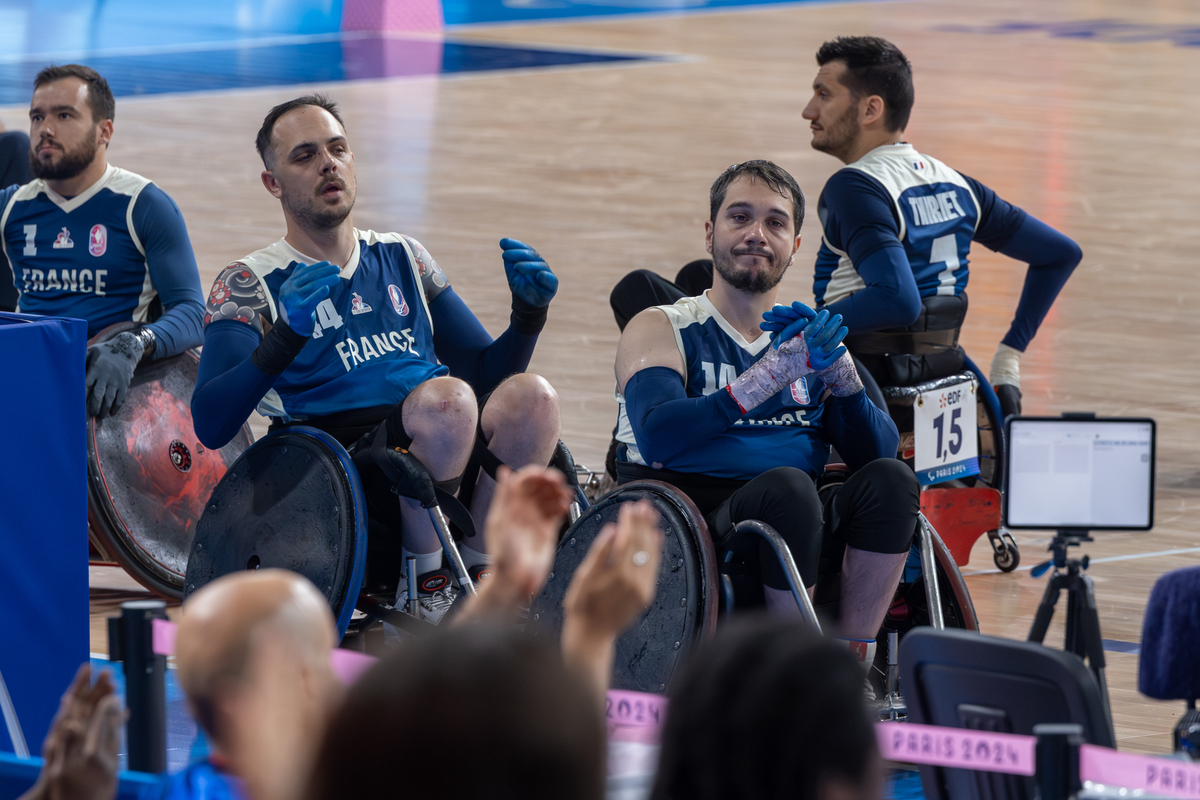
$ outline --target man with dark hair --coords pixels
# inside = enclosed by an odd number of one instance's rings
[[[817,54],[819,69],[803,117],[811,122],[813,148],[831,154],[847,165],[829,179],[818,201],[818,214],[824,233],[815,268],[814,291],[818,307],[841,315],[852,334],[845,342],[881,382],[910,384],[954,373],[963,367],[965,357],[956,342],[967,308],[968,257],[972,240],[1030,265],[1015,317],[992,362],[990,377],[1006,415],[1020,412],[1019,360],[1082,254],[1075,242],[998,197],[990,188],[917,151],[903,139],[914,99],[911,64],[893,44],[877,37],[840,37],[821,46]]]
[[[461,800],[520,798],[527,800],[601,800],[605,795],[605,729],[601,706],[580,675],[568,669],[550,643],[506,630],[472,625],[445,632],[401,648],[368,671],[351,689],[330,722],[303,797],[307,800],[332,800],[339,798],[427,797],[447,794]],[[414,757],[398,769],[396,759],[410,754]]]
[[[195,431],[206,447],[218,447],[229,441],[255,408],[281,426],[298,423],[321,428],[352,448],[367,491],[370,522],[386,535],[371,534],[371,542],[415,558],[423,604],[430,619],[440,619],[455,595],[442,566],[442,550],[427,514],[418,501],[392,493],[400,474],[393,462],[409,450],[426,467],[435,486],[459,497],[477,522],[483,520],[496,483],[488,473],[498,463],[547,465],[559,438],[558,395],[544,378],[525,372],[559,282],[538,252],[510,238],[499,242],[512,297],[511,325],[494,341],[450,285],[447,276],[419,242],[402,234],[357,230],[351,216],[356,193],[355,160],[334,103],[321,96],[305,96],[276,107],[267,116],[256,139],[264,162],[263,185],[281,204],[288,231],[281,240],[228,266],[213,283],[205,315],[205,344],[192,406]],[[461,549],[467,566],[477,574],[488,561],[481,535],[466,536]]]
[[[917,478],[895,455],[899,435],[892,420],[868,399],[852,361],[840,343],[846,332],[838,316],[801,305],[775,306],[778,286],[800,243],[803,197],[792,176],[770,162],[755,161],[730,167],[713,185],[712,219],[706,222],[706,245],[715,266],[713,287],[702,294],[645,310],[632,318],[619,341],[616,364],[620,408],[617,471],[619,482],[649,478],[675,484],[696,502],[718,546],[745,550],[732,534],[735,523],[754,518],[772,525],[788,543],[806,585],[813,588],[821,572],[841,576],[840,629],[869,666],[875,637],[898,582],[915,528],[918,506]],[[765,604],[773,610],[797,613],[796,603],[773,551],[757,543],[744,556],[758,567]],[[819,498],[815,484],[829,457],[832,443],[854,472],[833,497]],[[762,330],[786,318],[786,323],[775,338]]]
[[[0,308],[34,314],[87,319],[89,337],[118,322],[135,322],[140,326],[88,347],[86,379],[89,415],[102,417],[119,409],[137,364],[178,354],[200,344],[203,305],[197,268],[184,221],[174,201],[148,179],[107,164],[106,152],[113,133],[114,99],[105,79],[87,66],[49,66],[37,74],[30,111],[29,163],[36,180],[0,191]]]
[[[862,697],[861,678],[852,658],[834,644],[810,631],[798,622],[760,618],[732,622],[722,627],[689,658],[672,683],[652,800],[752,800],[787,797],[791,800],[882,800],[884,771],[871,714]]]

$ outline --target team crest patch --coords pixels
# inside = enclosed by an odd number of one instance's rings
[[[394,309],[399,316],[406,316],[409,314],[409,308],[399,288],[393,284],[388,285],[388,293]]]
[[[107,230],[105,226],[101,224],[96,224],[90,229],[88,251],[92,256],[97,257],[104,255],[107,248]]]
[[[356,291],[352,295],[352,305],[351,312],[353,315],[357,315],[372,312],[372,306],[369,306]]]
[[[801,405],[808,405],[810,401],[810,397],[808,392],[807,385],[804,378],[800,378],[791,384],[791,395],[794,401]]]
[[[55,249],[67,249],[75,247],[73,241],[67,228],[63,227],[53,243],[52,247]]]

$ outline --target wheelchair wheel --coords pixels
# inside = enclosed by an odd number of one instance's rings
[[[618,689],[652,692],[664,692],[677,666],[697,639],[714,631],[717,617],[718,582],[715,552],[702,516],[685,494],[665,483],[645,479],[620,486],[588,508],[568,530],[559,545],[551,575],[529,610],[530,627],[535,636],[559,637],[562,625],[562,603],[573,575],[603,525],[616,520],[621,503],[648,500],[661,516],[665,542],[655,600],[641,618],[617,640],[612,687]]]
[[[341,636],[347,630],[363,581],[367,549],[367,521],[365,495],[348,453],[332,436],[313,428],[294,426],[267,435],[239,457],[214,490],[197,525],[186,566],[185,597],[218,577],[244,570],[281,567],[307,577],[329,601]]]
[[[87,428],[89,539],[99,558],[116,560],[138,583],[163,596],[179,600],[183,593],[186,564],[196,526],[212,490],[231,465],[254,441],[246,425],[230,443],[217,450],[208,450],[196,440],[189,404],[196,383],[199,355],[192,349],[179,355],[150,362],[136,369],[125,400],[118,412],[101,420],[88,417]],[[100,331],[88,344],[106,341],[119,333],[138,326],[134,323],[120,323]]]

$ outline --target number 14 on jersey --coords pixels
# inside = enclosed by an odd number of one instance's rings
[[[977,419],[976,385],[972,380],[951,386],[921,393],[914,404],[914,468],[921,485],[927,485],[978,474]]]

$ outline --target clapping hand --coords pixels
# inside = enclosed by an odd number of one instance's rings
[[[607,689],[615,650],[614,640],[653,602],[656,591],[664,539],[659,527],[659,515],[648,502],[621,504],[617,523],[604,526],[573,576],[564,600],[564,620],[562,644],[566,661],[587,677],[602,697]]]
[[[497,484],[484,527],[484,542],[492,560],[492,575],[480,583],[477,597],[454,619],[462,621],[488,616],[515,615],[544,584],[553,565],[559,533],[574,496],[562,473],[550,468],[529,465],[517,471],[502,467],[497,476]]]

